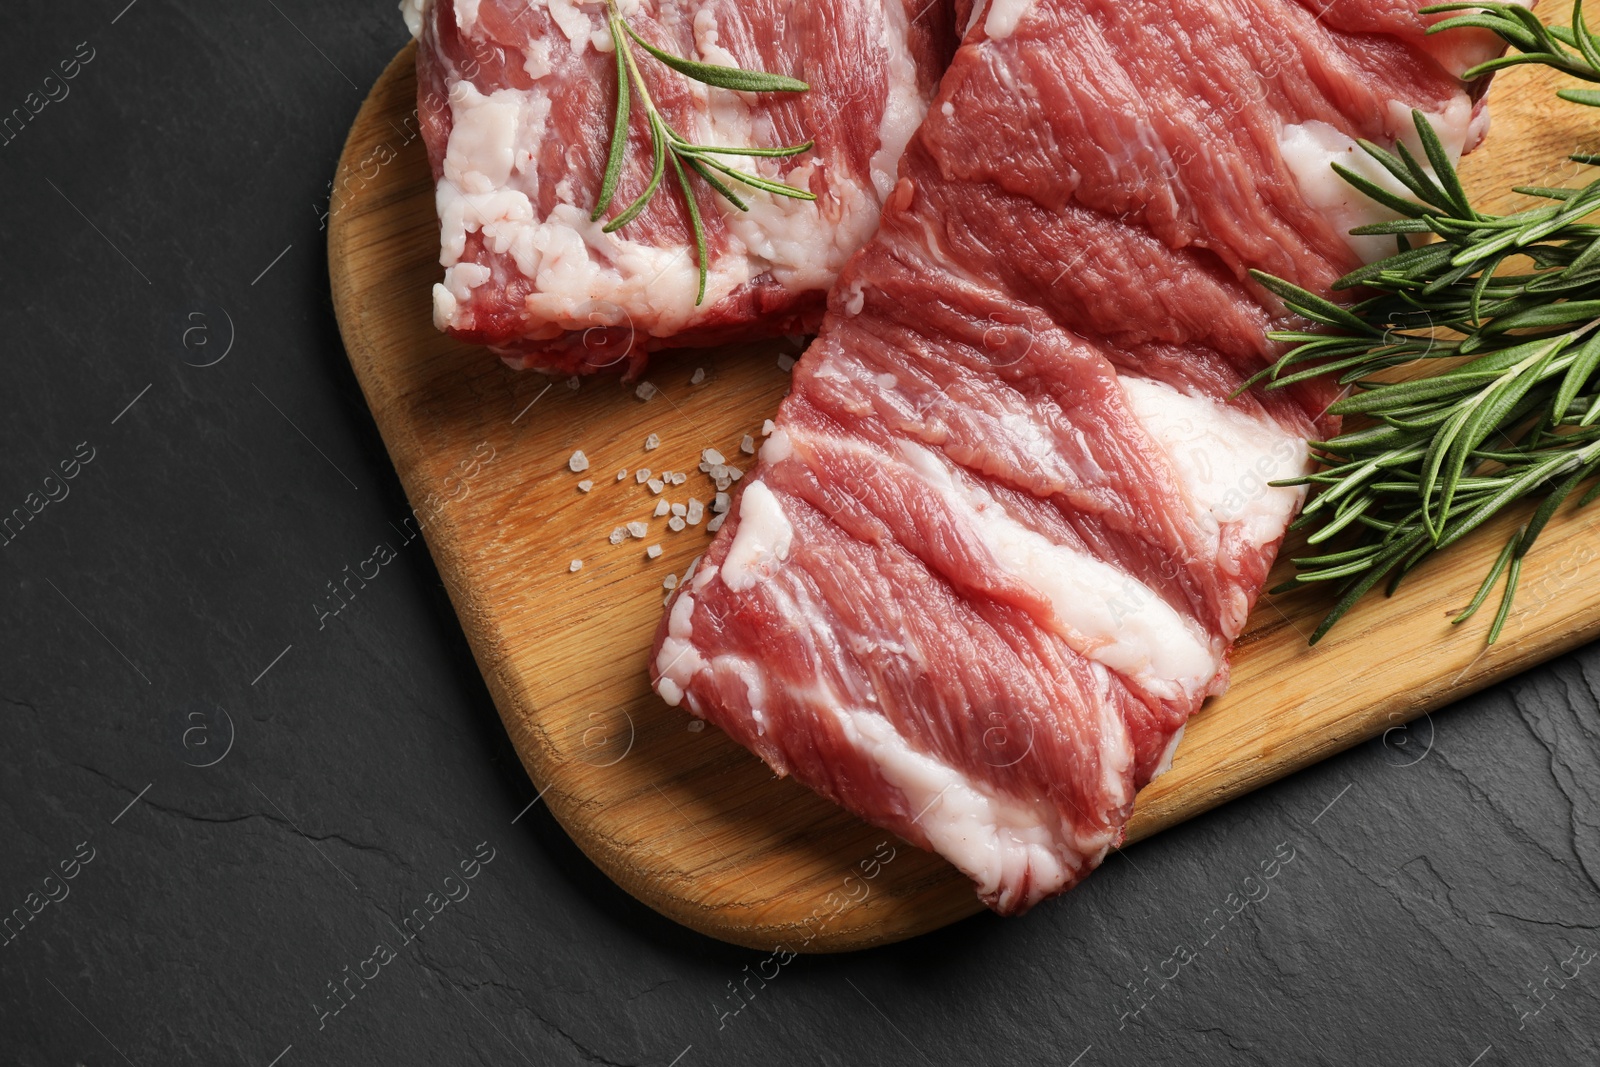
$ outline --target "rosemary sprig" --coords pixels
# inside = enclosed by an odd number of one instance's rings
[[[1473,616],[1503,575],[1506,587],[1486,640],[1496,641],[1509,615],[1524,557],[1556,510],[1600,468],[1600,225],[1586,221],[1600,206],[1600,179],[1578,188],[1516,187],[1537,202],[1511,215],[1484,214],[1469,202],[1455,168],[1425,116],[1413,113],[1424,160],[1399,142],[1392,153],[1364,141],[1362,149],[1409,192],[1405,198],[1335,163],[1341,178],[1402,218],[1352,230],[1353,234],[1394,236],[1397,254],[1347,274],[1333,288],[1371,294],[1343,306],[1268,274],[1253,276],[1317,328],[1272,332],[1271,339],[1294,346],[1253,380],[1273,389],[1327,374],[1353,391],[1328,411],[1361,418],[1364,424],[1311,446],[1321,469],[1279,485],[1310,484],[1314,493],[1294,526],[1312,530],[1307,542],[1315,547],[1342,535],[1342,548],[1295,557],[1296,576],[1276,591],[1330,581],[1341,594],[1310,639],[1314,644],[1367,592],[1386,578],[1390,595],[1411,570],[1519,501],[1539,500],[1529,519],[1509,540],[1456,624]],[[1522,63],[1541,63],[1592,81],[1600,81],[1600,39],[1590,33],[1577,0],[1571,27],[1545,27],[1522,6],[1498,3],[1448,4],[1423,11],[1474,11],[1436,24],[1430,33],[1469,25],[1493,30],[1518,51],[1467,71],[1467,77]],[[1408,381],[1377,381],[1375,373],[1420,360],[1450,360],[1435,373]],[[1573,103],[1600,106],[1598,91],[1564,89],[1557,95]],[[1571,155],[1580,164],[1600,164],[1600,154]],[[1600,495],[1599,482],[1577,501],[1580,507]]]
[[[1464,11],[1473,13],[1441,21],[1428,29],[1430,34],[1457,28],[1472,27],[1491,30],[1516,49],[1517,53],[1500,56],[1469,69],[1461,76],[1467,81],[1506,67],[1531,63],[1552,67],[1584,80],[1600,82],[1600,42],[1589,32],[1582,10],[1582,0],[1575,0],[1571,26],[1545,26],[1528,7],[1510,3],[1450,3],[1421,8],[1423,14]],[[1600,92],[1592,90],[1560,90],[1556,95],[1566,101],[1600,107]]]
[[[685,200],[696,245],[699,279],[696,307],[703,301],[706,291],[708,250],[699,205],[687,174],[690,169],[741,212],[750,208],[714,171],[757,190],[803,200],[817,199],[809,191],[732,167],[717,156],[787,158],[809,150],[815,141],[773,148],[696,145],[680,135],[662,117],[639,70],[632,46],[637,44],[658,61],[689,78],[714,87],[745,92],[805,92],[810,86],[791,77],[689,60],[664,51],[644,39],[621,17],[614,0],[606,0],[606,17],[616,56],[616,101],[611,140],[600,192],[590,220],[598,221],[610,207],[619,179],[628,138],[632,98],[635,92],[646,111],[652,146],[652,177],[642,193],[602,228],[611,234],[631,222],[646,208],[660,188],[669,158]]]

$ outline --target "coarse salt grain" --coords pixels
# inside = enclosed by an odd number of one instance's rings
[[[673,515],[682,517],[686,515],[687,511],[686,505],[681,503],[675,503],[671,505],[670,510]]]
[[[580,386],[580,379],[576,376],[567,378],[566,385],[570,390],[577,390]]]
[[[761,432],[762,436],[770,436],[775,430],[775,423],[770,418],[764,421]]]
[[[702,521],[704,514],[704,507],[701,501],[696,498],[690,498],[686,508],[686,516],[687,522],[691,525],[697,525]]]
[[[742,478],[744,471],[735,467],[728,467],[728,476],[734,481],[738,481]]]
[[[664,499],[659,499],[653,513],[654,517],[662,517],[669,513],[669,506],[668,501]]]
[[[624,539],[626,535],[625,531],[621,526],[613,530],[609,536],[609,542],[614,545],[620,544]]]
[[[569,459],[568,464],[570,470],[575,473],[582,472],[588,469],[589,465],[589,461],[582,450],[578,450],[573,453]]]
[[[712,509],[714,512],[719,514],[727,512],[730,506],[731,498],[727,492],[718,492],[713,502]]]
[[[569,565],[569,573],[575,573],[582,569],[583,564],[582,561],[578,559],[573,559]]]
[[[676,574],[668,574],[663,581],[663,587],[668,590],[672,590],[677,587],[679,579]]]
[[[747,434],[742,439],[740,447],[742,452],[749,454],[754,454],[756,450],[753,436]]]
[[[777,360],[777,364],[780,370],[786,373],[791,372],[797,361],[794,356],[785,353],[778,356]]]
[[[591,491],[593,487],[593,481],[588,479],[578,482],[578,487],[580,491],[587,493]]]
[[[627,533],[637,539],[641,539],[645,537],[648,531],[647,523],[640,521],[633,521],[626,525]]]
[[[660,443],[660,439],[657,434],[651,433],[646,439],[643,447],[647,450],[653,450],[659,447]]]
[[[725,514],[716,514],[707,524],[706,530],[711,533],[716,533],[721,527],[725,518]]]
[[[624,468],[618,471],[616,478],[617,481],[623,481],[628,475],[628,470]]]
[[[660,495],[664,488],[664,483],[659,479],[651,478],[647,484],[652,493]]]
[[[729,489],[731,485],[731,478],[725,475],[715,479],[716,488],[720,491],[725,491]]]
[[[685,528],[686,524],[684,519],[674,515],[668,522],[669,528],[675,532],[680,532]]]
[[[641,382],[639,386],[635,389],[635,395],[643,401],[648,402],[659,392],[658,388],[649,382]]]
[[[705,724],[704,720],[697,718],[692,718],[686,727],[689,732],[702,732],[705,728]]]
[[[703,450],[702,459],[707,463],[713,465],[719,465],[725,463],[725,458],[718,450],[711,448]]]
[[[646,550],[646,554],[648,558],[653,559],[659,558],[662,554],[663,550],[659,543],[649,546]]]
[[[702,368],[697,368],[691,377],[690,384],[695,385],[701,384],[706,379],[706,371]]]
[[[650,469],[646,468],[642,468],[635,472],[635,479],[638,484],[645,484],[651,477],[652,473]]]
[[[671,484],[676,485],[683,485],[687,480],[687,474],[683,472],[674,472],[671,476]]]

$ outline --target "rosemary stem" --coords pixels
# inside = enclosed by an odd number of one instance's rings
[[[788,158],[809,150],[814,142],[772,148],[695,145],[681,135],[665,120],[645,82],[632,45],[636,43],[660,63],[692,80],[723,89],[756,93],[809,91],[809,85],[791,77],[692,60],[666,52],[635,32],[622,16],[614,0],[605,0],[606,22],[616,50],[617,102],[608,154],[601,187],[590,219],[597,222],[609,207],[622,170],[632,95],[635,91],[644,108],[652,149],[652,177],[641,195],[601,228],[611,235],[630,223],[648,206],[661,185],[669,161],[683,195],[696,251],[699,284],[694,306],[704,303],[708,277],[708,241],[696,195],[688,173],[690,169],[740,212],[750,208],[729,186],[709,172],[720,170],[741,183],[772,194],[807,200],[817,199],[811,192],[769,178],[733,169],[710,157],[709,152],[763,158]]]
[[[614,23],[617,29],[617,36],[622,44],[624,59],[629,69],[632,86],[639,96],[649,115],[659,118],[659,112],[644,80],[635,58],[632,47],[629,43],[625,27],[615,5],[615,0],[606,0],[608,19]]]

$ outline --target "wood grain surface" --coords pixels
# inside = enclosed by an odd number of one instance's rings
[[[647,685],[646,664],[669,573],[680,573],[711,542],[703,524],[675,534],[649,513],[657,498],[631,473],[643,467],[691,474],[669,497],[710,499],[713,488],[696,466],[708,446],[750,468],[739,443],[773,413],[789,381],[777,357],[800,350],[798,341],[663,356],[645,377],[660,391],[647,402],[613,379],[568,383],[506,369],[486,351],[451,341],[432,327],[430,287],[441,275],[430,173],[416,128],[413,44],[391,63],[358,114],[336,176],[328,243],[332,290],[348,354],[507,729],[544,802],[590,858],[626,890],[667,916],[714,937],[763,950],[839,951],[889,942],[934,929],[980,910],[968,882],[945,862],[861,822],[789,780],[781,780],[724,735],[659,700]],[[1416,572],[1395,598],[1368,597],[1314,650],[1304,640],[1328,604],[1317,592],[1262,599],[1235,651],[1232,689],[1193,717],[1171,770],[1142,792],[1127,838],[1135,842],[1592,638],[1600,629],[1598,508],[1561,512],[1526,562],[1517,611],[1497,645],[1482,644],[1494,604],[1462,628],[1449,626],[1520,516],[1510,517]],[[1462,167],[1471,191],[1490,209],[1510,204],[1510,184],[1554,184],[1577,175],[1564,154],[1600,140],[1584,128],[1591,113],[1553,100],[1557,76],[1523,67],[1500,76],[1491,97],[1494,125],[1488,144]],[[648,521],[648,537],[610,544],[610,531],[629,521]],[[592,464],[583,476],[568,470],[568,458],[581,448]]]

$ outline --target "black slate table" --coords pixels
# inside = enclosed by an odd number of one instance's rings
[[[424,547],[414,543],[337,618],[320,622],[314,606],[329,581],[370,553],[408,509],[342,352],[328,296],[324,219],[336,154],[365,91],[406,38],[392,0],[15,0],[0,39],[0,389],[0,517],[25,509],[0,535],[0,1062],[19,1065],[600,1064],[1434,1064],[1447,1066],[1600,1063],[1600,648],[1576,653],[1116,856],[1086,886],[1018,921],[980,917],[910,943],[845,957],[773,959],[702,939],[638,905],[587,862],[543,809],[506,739]]]

